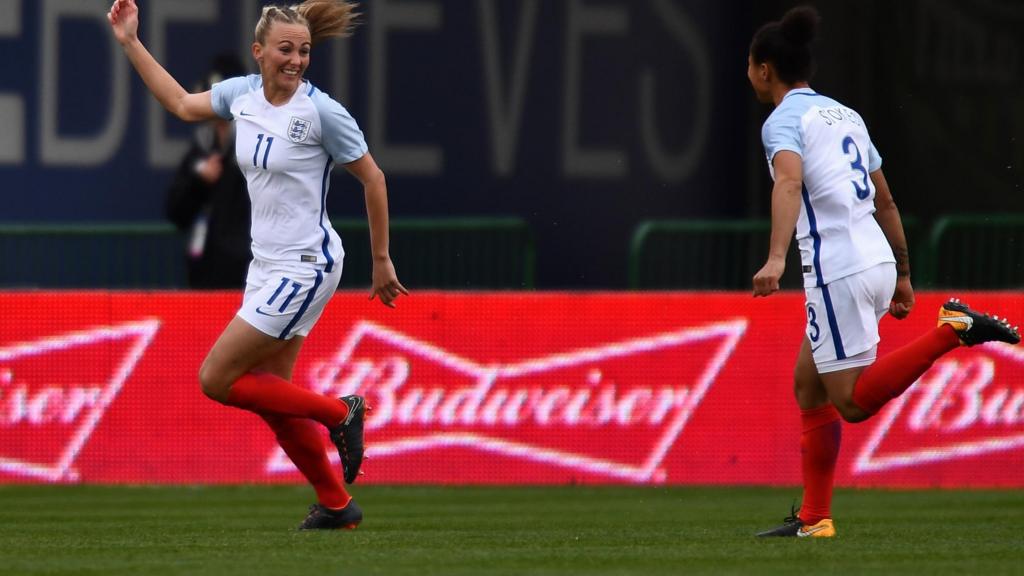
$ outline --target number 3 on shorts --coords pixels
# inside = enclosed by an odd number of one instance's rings
[[[811,341],[816,343],[820,335],[820,327],[816,324],[817,314],[812,304],[807,304],[806,306],[807,310],[808,324],[807,334]]]

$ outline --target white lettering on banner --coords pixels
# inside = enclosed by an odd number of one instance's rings
[[[215,23],[220,11],[219,1],[206,0],[150,0],[146,5],[146,19],[148,35],[148,47],[153,56],[158,62],[167,63],[167,27],[172,22]],[[147,120],[148,161],[151,166],[162,168],[176,167],[188,150],[189,144],[188,139],[168,137],[166,133],[166,119],[169,114],[155,98],[146,98]],[[188,92],[194,91],[189,87]]]
[[[40,159],[46,165],[79,166],[97,166],[108,162],[113,158],[121,144],[127,127],[130,103],[129,90],[128,62],[110,31],[106,15],[111,4],[106,0],[42,0],[42,29],[39,52],[42,56],[42,69],[40,91]],[[111,96],[107,110],[107,120],[100,133],[92,137],[60,136],[58,116],[60,34],[59,22],[66,17],[75,17],[98,23],[96,34],[109,47],[109,58],[96,64],[109,66],[112,72],[108,78]],[[82,115],[99,116],[101,111],[77,110]],[[93,78],[103,78],[103,74],[94,74]],[[86,90],[92,87],[79,87]]]
[[[622,149],[586,150],[578,145],[580,129],[581,91],[583,40],[585,36],[608,35],[624,35],[628,28],[628,19],[626,11],[620,7],[602,6],[585,6],[583,0],[568,0],[567,24],[565,50],[566,68],[563,89],[563,128],[562,141],[563,165],[566,176],[573,177],[620,178],[628,173],[628,157]]]
[[[441,388],[406,387],[410,370],[406,359],[392,356],[379,364],[366,360],[356,360],[345,375],[336,383],[327,380],[329,387],[347,390],[371,389],[375,392],[374,417],[367,425],[368,429],[381,428],[393,424],[418,424],[426,426],[471,425],[489,426],[530,424],[544,426],[578,425],[595,427],[607,425],[631,426],[635,424],[659,426],[672,410],[683,406],[689,395],[689,389],[676,387],[642,387],[624,391],[614,384],[602,383],[600,370],[594,370],[586,382],[546,390],[533,388],[491,388],[501,371],[493,370],[481,372],[477,385],[449,392]],[[338,366],[329,369],[337,376]]]
[[[26,384],[12,385],[13,373],[8,369],[0,369],[0,427],[9,427],[24,423],[38,425],[54,423],[67,424],[76,420],[83,410],[97,406],[103,387],[75,387],[68,390],[58,387],[47,387],[32,393]]]
[[[944,359],[939,361],[915,383],[913,387],[892,402],[877,417],[879,421],[853,464],[853,473],[858,474],[1008,450],[1024,447],[1024,386],[1011,387],[1010,381],[997,379],[995,358],[1002,358],[1024,367],[1024,352],[1003,343],[989,343],[980,348],[991,355],[976,353],[966,359]],[[891,438],[902,439],[908,444],[918,444],[916,448],[887,451],[882,449],[882,442]],[[961,437],[968,433],[974,433],[968,438]],[[943,442],[948,436],[956,439]]]
[[[369,142],[376,160],[388,173],[436,176],[442,174],[443,160],[442,150],[436,146],[393,145],[388,143],[386,119],[387,115],[387,99],[386,81],[388,74],[388,32],[394,29],[439,30],[441,26],[441,8],[439,4],[422,0],[374,0],[368,7],[372,13],[368,19],[370,28],[369,129]]]
[[[655,99],[655,79],[653,70],[645,69],[640,80],[640,97],[641,131],[643,143],[652,167],[661,179],[673,182],[683,181],[690,177],[697,168],[703,156],[712,118],[711,60],[707,54],[700,30],[689,18],[685,12],[675,10],[667,0],[652,0],[652,4],[661,21],[665,23],[673,39],[685,48],[682,52],[690,57],[695,75],[693,86],[695,92],[693,101],[685,103],[692,112],[694,126],[690,133],[689,144],[678,154],[670,154],[663,149],[658,138],[658,127],[664,123],[659,121]]]
[[[21,96],[13,93],[0,92],[0,125],[4,128],[0,132],[0,165],[7,164],[21,164],[25,161],[24,144],[25,140],[24,119],[25,115],[24,102]],[[17,37],[21,35],[21,0],[0,0],[0,39],[12,37]]]
[[[6,445],[0,445],[0,473],[39,478],[52,482],[76,480],[78,476],[72,465],[102,417],[118,394],[159,329],[159,320],[150,319],[109,327],[103,327],[51,337],[37,341],[0,347],[0,429],[8,439],[18,433],[49,438],[60,436],[59,432],[65,428],[67,438],[56,446],[52,454],[43,454],[44,450],[37,450],[33,462],[4,453]],[[133,340],[119,362],[113,357],[110,379],[102,383],[69,385],[29,383],[10,366],[17,362],[48,354],[65,353],[76,348],[129,339]]]
[[[479,12],[479,24],[484,45],[481,51],[487,99],[487,109],[491,132],[492,154],[495,170],[498,176],[508,176],[513,173],[516,151],[518,145],[529,63],[534,41],[539,0],[526,0],[522,2],[518,17],[518,30],[516,34],[511,76],[507,90],[502,76],[496,0],[478,0]]]
[[[460,447],[573,469],[634,482],[662,481],[666,474],[659,467],[748,327],[746,319],[737,319],[513,363],[482,365],[406,335],[367,321],[357,324],[334,359],[314,364],[310,374],[311,388],[328,395],[365,394],[374,411],[366,426],[380,433],[393,427],[424,428],[423,433],[373,444],[367,453],[378,458],[410,452]],[[697,372],[692,382],[642,383],[634,386],[607,378],[600,364],[629,358],[632,363],[642,363],[644,354],[711,342],[710,357],[693,365]],[[636,446],[640,463],[616,461],[555,447],[500,437],[522,429],[541,427],[553,430],[547,435],[557,440],[559,431],[579,431],[591,434],[596,447],[610,425],[618,430],[647,431],[651,446]],[[459,385],[412,381],[410,363],[414,360],[442,370]],[[586,368],[582,381],[544,382],[542,375],[575,368]],[[274,449],[267,466],[268,474],[295,470],[279,447]],[[363,342],[387,352],[374,359],[355,354]]]
[[[546,97],[562,108],[560,121],[550,126],[550,138],[560,140],[562,177],[621,181],[630,172],[629,151],[624,146],[597,148],[583,139],[583,127],[601,119],[581,117],[586,113],[583,74],[587,42],[608,39],[625,44],[631,31],[629,13],[638,6],[649,7],[692,66],[692,76],[683,87],[693,93],[686,103],[694,121],[685,145],[679,150],[666,150],[658,131],[666,129],[658,113],[656,73],[651,65],[640,67],[636,77],[602,85],[622,99],[630,96],[637,85],[636,128],[644,157],[656,176],[663,181],[680,182],[692,176],[705,154],[710,129],[712,84],[711,63],[704,37],[684,9],[664,0],[648,0],[645,4],[608,1],[596,5],[582,0],[569,0],[558,6],[564,11],[565,27],[554,34],[564,34],[564,56],[560,70],[563,81],[544,86]],[[124,143],[132,103],[130,65],[107,28],[105,0],[42,0],[39,4],[40,22],[39,155],[42,165],[92,167],[111,162]],[[495,177],[507,177],[516,173],[516,161],[533,71],[551,67],[543,39],[537,37],[541,0],[523,0],[514,12],[517,20],[512,37],[503,43],[500,35],[502,14],[497,0],[478,0],[470,5],[477,9],[476,30],[458,30],[462,34],[478,34],[487,142],[491,147],[490,162]],[[435,177],[443,175],[446,151],[437,143],[393,143],[388,128],[388,103],[394,87],[389,79],[403,74],[389,74],[389,51],[393,33],[442,31],[442,3],[437,0],[377,0],[369,4],[367,115],[365,126],[371,150],[389,174]],[[61,103],[60,23],[69,19],[92,21],[110,49],[110,57],[97,63],[111,73],[96,76],[109,82],[111,98],[105,110],[80,111],[103,120],[95,135],[61,135],[59,113],[69,105]],[[204,0],[151,0],[145,19],[147,45],[157,59],[167,65],[167,27],[173,23],[216,24],[223,3]],[[186,139],[166,134],[167,113],[147,94],[139,103],[145,106],[145,154],[151,167],[171,168],[185,151]],[[9,129],[0,134],[0,164],[24,164],[27,139],[24,127],[26,96],[0,92],[0,118]],[[331,93],[350,106],[350,54],[347,41],[331,42]],[[253,71],[251,54],[252,30],[260,5],[259,0],[238,0],[238,44],[244,63]],[[19,34],[20,18],[0,25],[0,37]],[[429,122],[457,125],[466,118],[439,118]],[[474,61],[452,62],[451,66],[471,66]],[[502,46],[508,46],[509,57],[502,58]],[[632,141],[624,133],[619,141]]]

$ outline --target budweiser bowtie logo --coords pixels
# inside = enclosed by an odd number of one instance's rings
[[[666,475],[660,464],[709,389],[745,331],[748,322],[740,319],[643,337],[511,363],[481,363],[456,355],[442,348],[370,322],[358,323],[333,360],[313,367],[311,387],[329,395],[364,394],[374,410],[367,423],[368,453],[375,460],[404,453],[451,449],[465,449],[632,482],[663,481]],[[279,448],[268,463],[269,472],[294,470]]]
[[[72,464],[146,349],[159,328],[159,320],[151,319],[142,321],[66,334],[32,342],[11,344],[0,348],[0,473],[38,478],[50,481],[66,481],[78,479]]]
[[[941,359],[904,394],[893,401],[877,416],[879,420],[854,463],[855,474],[1016,449],[1024,446],[1024,352],[1021,348],[999,343],[990,343],[955,356]]]

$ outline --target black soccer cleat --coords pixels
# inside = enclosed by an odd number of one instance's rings
[[[308,515],[298,528],[300,530],[323,530],[344,529],[353,530],[361,523],[363,516],[361,508],[356,504],[354,500],[350,500],[348,504],[340,510],[332,510],[320,504],[315,504],[310,507]]]
[[[1011,327],[1007,319],[1001,319],[974,311],[958,299],[952,298],[940,308],[938,318],[938,325],[948,324],[955,330],[961,342],[968,347],[991,341],[998,341],[1013,344],[1019,344],[1021,338],[1017,327]]]
[[[798,517],[796,508],[791,507],[791,515],[785,518],[783,524],[775,528],[758,533],[756,537],[798,537],[830,538],[837,536],[832,519],[823,519],[814,525],[808,526]]]
[[[330,430],[330,438],[338,450],[342,467],[344,479],[347,484],[352,484],[357,479],[364,455],[364,442],[363,429],[366,404],[363,396],[351,395],[340,398],[348,407],[348,416],[337,426]]]

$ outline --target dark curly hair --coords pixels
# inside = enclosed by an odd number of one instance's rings
[[[810,47],[817,35],[820,18],[818,11],[810,6],[798,6],[788,11],[780,21],[767,23],[756,32],[750,46],[750,54],[755,65],[770,62],[774,67],[780,80],[788,84],[810,80],[815,71],[815,64]]]

